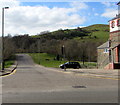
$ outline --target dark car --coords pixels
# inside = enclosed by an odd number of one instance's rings
[[[59,67],[62,69],[71,68],[77,69],[81,68],[80,64],[77,62],[67,62],[63,64],[62,63]]]

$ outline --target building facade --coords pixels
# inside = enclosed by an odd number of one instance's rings
[[[99,45],[97,52],[98,50],[98,66],[99,68],[110,69],[120,69],[120,14],[119,10],[120,2],[116,5],[118,5],[118,15],[116,15],[116,17],[109,21],[110,32],[109,39],[107,42],[100,46]]]

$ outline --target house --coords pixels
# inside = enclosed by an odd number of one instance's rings
[[[116,17],[110,20],[109,23],[110,30],[109,39],[108,41],[97,48],[98,56],[98,68],[111,69],[120,69],[120,11],[119,13],[120,7],[120,2],[116,5],[118,5],[118,15],[116,15]]]

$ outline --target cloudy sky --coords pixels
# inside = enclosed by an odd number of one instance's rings
[[[116,2],[104,2],[106,1],[100,2],[91,2],[93,1],[87,2],[80,2],[71,0],[70,2],[59,2],[55,1],[49,2],[49,0],[46,1],[48,2],[39,1],[37,0],[33,2],[16,0],[1,0],[0,3],[0,7],[10,6],[9,7],[9,9],[5,9],[5,35],[9,34],[13,35],[20,34],[28,34],[33,35],[38,34],[43,31],[52,31],[60,29],[65,29],[69,28],[71,29],[77,27],[81,27],[88,26],[94,24],[108,24],[108,21],[114,17],[118,12]],[[2,10],[2,8],[1,7],[0,14],[0,24],[1,24]],[[0,26],[0,34],[1,32],[1,25]]]

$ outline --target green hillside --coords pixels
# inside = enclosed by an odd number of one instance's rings
[[[59,30],[52,32],[43,33],[39,35],[35,35],[31,37],[38,38],[53,39],[59,40],[68,39],[73,39],[81,41],[92,41],[97,42],[95,41],[100,42],[102,42],[103,43],[107,41],[109,37],[109,25],[101,24],[94,24],[96,25],[86,26],[88,27],[79,28],[79,27],[75,29],[71,29]]]
[[[61,49],[64,44],[65,48],[65,52],[66,56],[65,56],[67,60],[72,60],[87,61],[91,62],[90,61],[94,62],[97,61],[97,47],[99,46],[108,40],[109,36],[109,26],[107,25],[99,24],[95,24],[97,25],[93,25],[86,27],[81,28],[77,27],[76,29],[67,29],[63,30],[61,29],[53,32],[45,31],[37,35],[31,36],[27,35],[23,35],[15,36],[12,38],[17,53],[36,53],[40,52],[42,53],[53,54],[53,55],[62,57],[63,56],[61,50]]]
[[[91,32],[91,36],[94,40],[94,38],[97,40],[103,41],[104,42],[108,40],[109,36],[109,25],[99,24],[95,24],[97,25],[93,25],[83,28]],[[90,38],[90,37],[89,36],[89,38]]]

